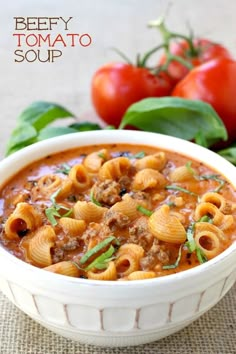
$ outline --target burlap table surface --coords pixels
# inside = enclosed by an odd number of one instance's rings
[[[80,353],[89,354],[152,354],[156,353],[161,354],[232,354],[236,353],[236,284],[225,297],[213,308],[191,325],[179,332],[173,335],[153,343],[134,347],[116,348],[104,348],[80,344],[54,334],[35,322],[9,302],[1,292],[0,295],[0,354],[76,354]]]

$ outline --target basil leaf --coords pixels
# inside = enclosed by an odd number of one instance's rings
[[[83,255],[80,260],[80,264],[85,264],[91,256],[95,255],[95,254],[101,250],[106,246],[110,244],[113,241],[117,239],[113,236],[110,236],[99,243]]]
[[[191,253],[195,251],[196,249],[196,243],[194,239],[195,225],[197,224],[194,222],[192,222],[189,226],[187,230],[187,240],[188,240],[185,244],[188,248]]]
[[[208,260],[207,258],[201,249],[202,248],[197,247],[196,249],[196,253],[198,260],[200,263],[201,264],[207,262]]]
[[[133,155],[133,158],[138,159],[143,159],[141,158],[145,157],[145,152],[143,151],[141,151]]]
[[[136,208],[138,211],[145,215],[149,217],[153,214],[153,211],[151,211],[148,209],[140,205],[139,204]]]
[[[213,175],[203,175],[199,176],[198,180],[213,180],[219,183],[219,186],[211,192],[215,192],[218,193],[224,186],[226,182],[226,181],[220,178],[219,175],[211,174]]]
[[[236,144],[234,143],[233,145],[228,148],[218,151],[216,152],[220,155],[226,159],[233,164],[236,165]]]
[[[57,104],[49,102],[39,101],[33,103],[24,110],[20,115],[18,119],[18,125],[22,125],[22,123],[26,123],[31,125],[32,126],[38,131],[39,131],[47,125],[55,120],[59,118],[63,118],[74,117],[74,114],[73,114],[63,107]]]
[[[19,126],[15,128],[12,132],[9,140],[7,144],[6,152],[6,156],[7,156],[16,151],[33,143],[36,142],[37,134],[37,132],[34,127],[31,126],[27,124],[23,124],[22,126]]]
[[[79,132],[83,131],[100,130],[101,130],[101,128],[98,124],[89,122],[83,122],[79,123],[74,123],[68,126],[71,128],[76,130],[74,131],[79,131]]]
[[[56,221],[55,217],[61,217],[61,216],[58,211],[58,210],[53,207],[49,207],[51,208],[47,208],[45,211],[46,216],[52,225],[52,226],[56,226],[57,224],[57,219]]]
[[[195,193],[179,186],[175,185],[169,185],[165,186],[165,189],[169,190],[173,190],[182,192],[193,196],[197,197],[199,196]]]
[[[61,173],[67,175],[69,175],[70,169],[71,171],[71,165],[70,167],[67,163],[63,163],[60,167],[55,170],[55,173]]]
[[[76,131],[75,129],[67,127],[61,127],[63,126],[57,127],[53,126],[49,126],[41,130],[38,135],[37,140],[38,141],[46,140],[47,139],[58,136],[73,133],[77,132]]]
[[[87,271],[93,268],[102,269],[106,269],[108,265],[107,263],[111,260],[111,256],[112,256],[115,250],[115,248],[111,245],[109,249],[96,258],[93,262],[88,265],[85,269]]]
[[[96,197],[95,199],[93,191],[91,188],[90,197],[91,202],[100,207],[102,206],[102,204],[96,200]]]
[[[174,264],[166,265],[162,266],[162,269],[166,270],[170,269],[174,269],[178,267],[182,254],[182,246],[184,245],[182,245],[179,247],[178,256],[175,263]]]
[[[119,129],[123,128],[129,124],[146,131],[156,132],[173,136],[188,140],[192,140],[197,137],[199,143],[204,143],[207,147],[212,145],[219,140],[227,140],[227,131],[221,119],[210,105],[204,102],[196,100],[191,100],[175,97],[163,97],[161,98],[146,98],[130,106],[126,112],[121,122]]]
[[[50,200],[55,208],[56,205],[56,198],[59,194],[61,192],[61,188],[57,189],[50,197]]]
[[[211,218],[207,215],[205,215],[201,217],[197,222],[203,222],[212,223],[213,222],[212,218]]]

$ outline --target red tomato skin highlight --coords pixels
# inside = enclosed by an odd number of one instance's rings
[[[94,107],[98,115],[107,123],[118,127],[125,112],[130,105],[144,98],[151,97],[160,97],[169,95],[171,92],[171,86],[169,78],[163,73],[158,76],[151,74],[146,68],[136,67],[132,65],[124,63],[111,63],[100,68],[93,76],[91,88],[91,96]]]
[[[230,142],[236,139],[236,100],[235,96],[236,88],[236,61],[228,59],[217,59],[208,62],[197,67],[188,73],[188,75],[181,81],[177,84],[172,93],[172,96],[176,96],[189,99],[201,100],[210,104],[215,110],[223,121],[228,132]]]
[[[207,39],[200,38],[198,39],[194,39],[193,42],[194,47],[198,52],[196,56],[191,56],[189,52],[189,45],[187,41],[183,40],[177,42],[173,42],[170,47],[170,53],[173,55],[177,55],[191,63],[195,67],[213,59],[222,58],[232,58],[230,52],[224,47],[221,44],[215,43]],[[171,79],[174,87],[177,83],[185,77],[190,70],[185,66],[178,62],[174,60],[169,64],[167,72]],[[158,65],[162,65],[166,63],[166,56],[165,54],[161,57]]]

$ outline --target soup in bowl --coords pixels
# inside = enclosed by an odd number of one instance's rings
[[[236,250],[235,237],[236,195],[234,181],[235,167],[216,154],[195,144],[172,137],[151,133],[127,131],[97,131],[69,135],[47,140],[24,149],[1,162],[0,210],[1,232],[0,263],[1,289],[17,306],[46,327],[69,338],[93,344],[110,346],[135,345],[155,340],[179,330],[198,317],[217,302],[234,283]]]

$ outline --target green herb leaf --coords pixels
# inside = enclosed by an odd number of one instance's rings
[[[101,152],[97,154],[98,156],[99,157],[103,159],[104,160],[106,160],[106,157],[104,153]]]
[[[207,148],[208,146],[207,140],[205,136],[204,137],[204,132],[202,131],[198,131],[195,136],[194,139],[195,139],[195,143],[202,146]]]
[[[55,103],[47,102],[43,101],[39,101],[33,103],[24,110],[20,115],[18,119],[18,125],[22,125],[22,123],[26,123],[34,127],[38,131],[39,131],[49,124],[59,118],[63,118],[74,117],[74,114],[73,114],[65,108]]]
[[[215,189],[211,192],[215,192],[217,193],[222,189],[226,182],[226,181],[220,178],[219,175],[215,174],[211,174],[213,175],[203,175],[199,176],[199,180],[213,180],[219,183],[219,186]]]
[[[64,214],[59,217],[69,217],[73,212],[73,208],[63,208],[68,211]]]
[[[70,167],[67,163],[63,163],[60,168],[56,169],[55,172],[56,173],[62,173],[66,175],[69,175],[70,169],[71,171],[71,165]]]
[[[167,269],[176,269],[174,268],[178,267],[182,254],[182,246],[184,245],[181,245],[179,249],[178,256],[175,263],[170,265],[166,265],[162,266],[162,269],[166,270]]]
[[[101,207],[103,205],[101,203],[96,200],[94,196],[93,189],[91,189],[90,196],[91,201],[96,205]]]
[[[193,222],[192,222],[187,229],[187,239],[188,241],[184,244],[187,246],[190,253],[194,252],[196,249],[196,243],[194,239],[195,224],[197,223]]]
[[[192,161],[188,161],[185,165],[188,171],[194,176],[195,176],[195,172],[193,168],[191,167],[192,165]]]
[[[175,207],[176,205],[174,202],[171,201],[164,203],[170,207]]]
[[[59,188],[50,196],[50,200],[52,203],[52,207],[46,209],[45,212],[46,215],[48,219],[53,226],[56,226],[57,224],[57,220],[56,222],[55,216],[60,218],[61,217],[67,217],[71,215],[74,209],[66,207],[63,205],[57,204],[56,199],[56,198],[59,194],[61,190],[61,188]],[[62,215],[59,212],[61,209],[66,210],[66,213]]]
[[[227,131],[221,119],[210,105],[204,102],[196,100],[191,100],[175,97],[164,97],[160,98],[147,98],[135,103],[129,107],[124,116],[120,125],[119,130],[130,124],[140,129],[147,131],[156,132],[173,136],[188,140],[194,140],[202,131],[202,140],[204,137],[204,146],[210,146],[220,140],[227,140]]]
[[[74,133],[76,132],[76,130],[68,127],[64,127],[60,126],[60,127],[49,126],[41,130],[38,135],[37,140],[37,141],[41,141],[44,140],[58,136]]]
[[[57,206],[56,202],[56,198],[59,194],[61,192],[61,188],[58,189],[50,196],[50,200],[55,208],[56,204]]]
[[[103,128],[106,130],[115,130],[116,128],[116,127],[112,125],[108,125]]]
[[[22,124],[22,125],[15,128],[12,132],[9,140],[7,144],[6,152],[6,156],[7,156],[14,152],[31,144],[37,141],[37,132],[35,128],[27,124]]]
[[[153,214],[153,211],[151,211],[140,205],[139,204],[136,208],[138,211],[145,215],[149,217]]]
[[[201,249],[202,248],[197,247],[196,250],[196,254],[198,259],[200,263],[200,264],[204,263],[208,261],[207,257],[206,257]]]
[[[226,159],[233,164],[236,165],[236,143],[233,144],[233,145],[225,149],[218,151],[217,153]]]
[[[80,123],[74,123],[70,125],[69,124],[69,128],[71,128],[78,132],[87,131],[96,130],[100,130],[102,129],[98,124],[89,122],[82,122]]]
[[[146,156],[144,155],[146,155],[144,151],[141,151],[133,155],[133,158],[137,159],[141,159],[142,158]]]
[[[112,256],[115,251],[115,248],[111,245],[107,251],[103,253],[99,256],[91,263],[83,270],[85,270],[87,271],[93,268],[100,269],[106,269],[108,265],[109,262],[113,259],[114,259]]]
[[[110,236],[99,243],[94,247],[88,251],[82,256],[80,260],[80,264],[84,264],[88,261],[90,257],[94,256],[96,253],[100,251],[105,247],[111,243],[116,240],[118,243],[118,241],[115,236]]]
[[[194,238],[194,234],[196,223],[196,222],[192,222],[189,226],[187,230],[187,240],[188,240],[185,244],[187,247],[190,253],[194,252],[195,250],[196,254],[196,255],[200,263],[203,263],[207,261],[207,257],[205,256],[203,251],[197,246],[195,241]],[[205,216],[198,220],[197,222],[201,222],[204,220],[206,222],[207,222]],[[210,217],[209,219],[211,220]]]
[[[52,225],[52,226],[56,226],[57,224],[57,219],[56,221],[55,217],[61,217],[61,216],[56,208],[52,207],[45,209],[45,213],[48,219]]]
[[[205,222],[212,223],[213,222],[212,218],[208,217],[210,216],[205,215],[201,217],[197,222]]]
[[[173,185],[172,185],[165,186],[165,189],[170,190],[174,190],[182,192],[193,196],[197,197],[199,196],[195,193],[179,186]]]

